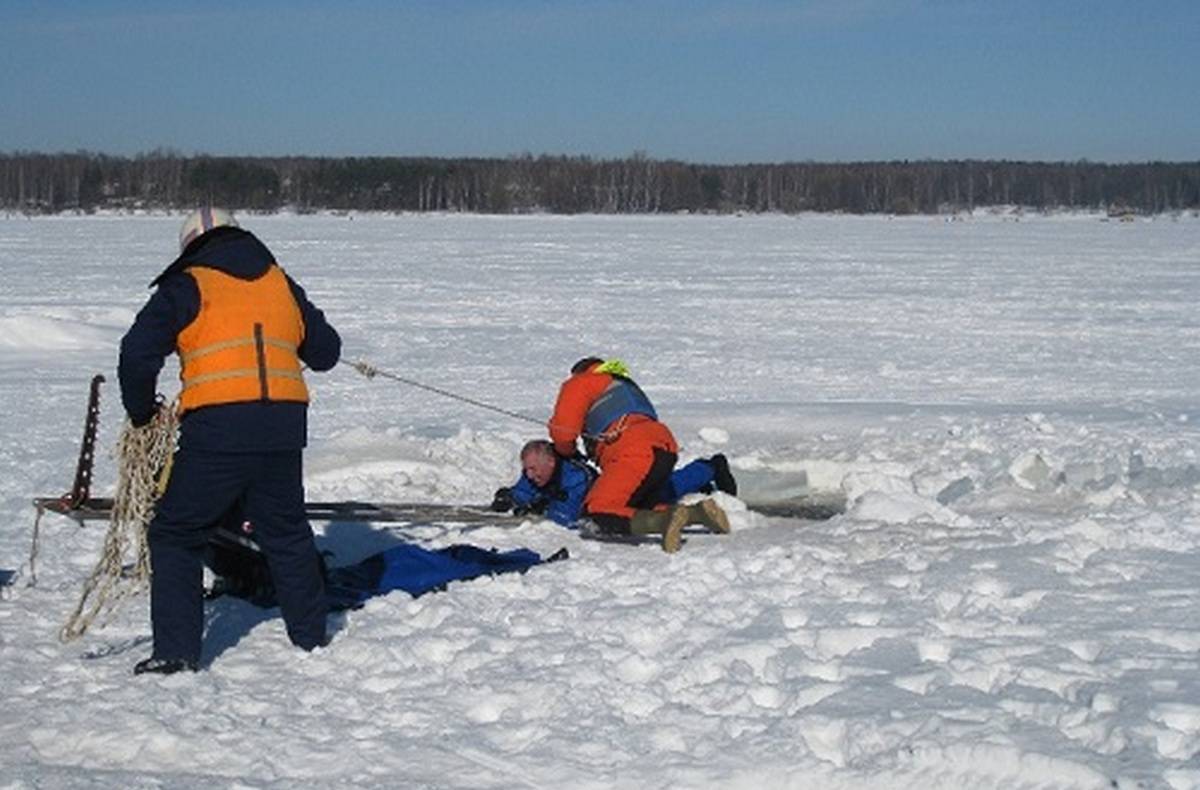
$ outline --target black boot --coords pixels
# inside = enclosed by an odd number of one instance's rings
[[[198,668],[197,663],[183,659],[166,659],[151,657],[137,663],[134,668],[134,675],[151,673],[168,675],[183,671],[195,672]]]
[[[716,454],[711,457],[710,462],[714,471],[714,483],[717,489],[722,492],[733,496],[737,496],[737,483],[733,476],[726,458],[723,454]]]

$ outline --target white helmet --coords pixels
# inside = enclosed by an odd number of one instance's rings
[[[194,211],[187,216],[179,232],[179,243],[181,252],[195,239],[208,231],[218,227],[238,227],[238,223],[227,209],[211,207],[205,207]]]

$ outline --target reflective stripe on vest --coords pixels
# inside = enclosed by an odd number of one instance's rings
[[[619,419],[630,414],[642,414],[657,420],[656,411],[643,391],[632,380],[614,375],[613,380],[604,392],[592,403],[585,417],[585,431],[588,435],[600,437],[609,426]]]
[[[187,271],[197,282],[201,306],[197,318],[179,334],[177,341],[183,388],[180,398],[182,412],[204,406],[261,400],[308,402],[308,396],[297,351],[304,338],[303,319],[282,270],[273,264],[264,275],[250,282],[204,266],[192,266]]]

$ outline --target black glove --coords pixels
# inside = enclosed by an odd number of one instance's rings
[[[490,506],[491,510],[495,512],[506,512],[513,509],[515,504],[510,489],[506,487],[501,487],[495,493],[494,498]]]
[[[151,423],[154,419],[158,412],[157,407],[155,410],[143,415],[134,416],[130,414],[130,420],[134,428],[141,428]]]
[[[160,410],[164,408],[165,402],[164,397],[160,394],[155,397],[153,410],[145,414],[135,415],[130,414],[130,421],[134,428],[140,428],[144,427],[153,421],[158,414]]]
[[[539,496],[526,504],[522,505],[518,504],[513,507],[512,512],[514,516],[539,515],[543,515],[547,509],[548,503],[544,497]]]

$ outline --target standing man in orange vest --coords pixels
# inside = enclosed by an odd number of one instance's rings
[[[119,374],[123,404],[134,426],[145,426],[155,415],[157,378],[166,357],[177,352],[180,362],[180,434],[170,478],[149,528],[153,654],[135,666],[134,672],[167,674],[199,668],[203,625],[202,570],[204,546],[220,518],[241,498],[268,561],[290,641],[306,651],[326,643],[326,608],[320,563],[305,512],[302,478],[302,450],[306,443],[308,392],[301,372],[303,363],[318,372],[333,368],[340,356],[341,338],[301,289],[278,265],[269,249],[222,208],[205,208],[188,215],[179,236],[181,254],[150,285],[156,289],[121,342]]]
[[[596,357],[586,357],[573,365],[570,377],[562,384],[548,428],[556,452],[567,459],[577,453],[576,441],[582,437],[589,455],[600,466],[600,474],[584,500],[581,534],[602,538],[619,538],[629,536],[662,535],[662,548],[670,554],[680,549],[682,529],[689,524],[702,524],[713,532],[728,533],[731,528],[726,514],[712,498],[690,505],[660,505],[656,494],[670,478],[677,459],[678,444],[667,426],[659,421],[652,403],[629,375],[627,367],[619,360],[605,361]]]

